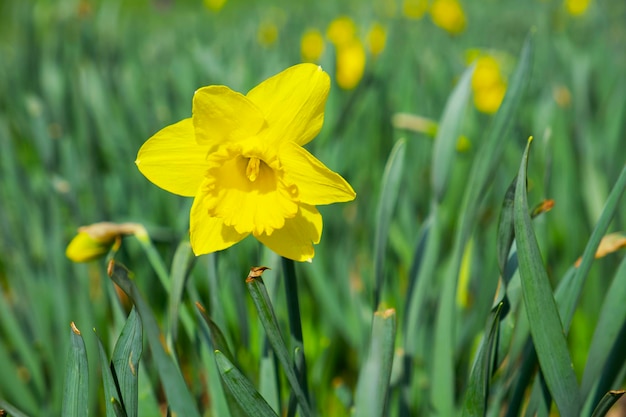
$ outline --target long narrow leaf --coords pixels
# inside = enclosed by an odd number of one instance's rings
[[[186,307],[181,305],[186,281],[190,267],[195,259],[189,242],[185,241],[180,243],[177,249],[172,262],[171,273],[171,287],[169,290],[169,310],[168,315],[169,331],[168,333],[170,348],[177,339],[178,335],[179,312]],[[184,319],[189,320],[189,316],[186,309]],[[192,325],[189,329],[189,334],[193,334]]]
[[[611,391],[607,392],[593,412],[592,417],[604,417],[615,403],[622,397],[625,391],[620,390],[618,391]]]
[[[138,413],[138,379],[139,361],[142,355],[143,349],[143,332],[141,319],[135,308],[133,307],[117,341],[113,351],[111,363],[115,373],[124,407],[128,417],[137,417]]]
[[[396,203],[404,165],[404,159],[406,144],[404,140],[400,140],[394,145],[386,164],[382,182],[382,189],[378,205],[374,254],[374,269],[375,273],[374,294],[374,303],[373,308],[376,309],[380,300],[384,278],[384,261],[386,253],[387,242],[392,215]]]
[[[71,326],[71,345],[67,357],[65,380],[62,413],[63,417],[83,417],[87,416],[89,411],[88,394],[88,389],[89,373],[86,348],[81,334],[72,321]]]
[[[455,238],[452,259],[443,284],[436,320],[435,331],[431,399],[434,407],[440,415],[453,415],[455,401],[454,350],[456,346],[455,333],[455,317],[457,280],[463,252],[475,224],[479,208],[488,187],[492,182],[491,177],[501,159],[507,131],[521,100],[522,94],[530,77],[533,47],[532,34],[529,34],[521,51],[519,63],[508,87],[502,104],[492,123],[473,166],[467,183],[462,205],[459,211],[461,215],[460,222]]]
[[[133,300],[142,321],[150,347],[171,411],[181,416],[200,417],[194,400],[187,386],[179,369],[171,356],[166,353],[161,342],[162,335],[155,318],[136,286],[128,276],[128,270],[122,266],[112,262],[109,268],[111,277],[129,296]]]
[[[204,324],[201,329],[201,334],[206,342],[208,347],[210,347],[213,358],[215,359],[215,351],[219,351],[226,356],[230,363],[234,363],[234,356],[230,351],[225,336],[217,324],[208,315],[205,308],[198,302],[196,302],[197,311],[203,320]],[[220,396],[213,402],[220,403],[218,407],[228,407],[228,411],[232,417],[246,417],[245,411],[242,409],[237,400],[229,390],[222,388],[225,382],[218,374],[218,379],[220,382],[219,387],[211,384],[209,388],[212,396]],[[209,378],[215,378],[213,366],[209,370]],[[226,415],[224,410],[219,415]]]
[[[435,140],[431,168],[431,175],[435,197],[438,202],[442,201],[446,191],[449,178],[452,171],[457,141],[460,134],[463,118],[471,90],[471,82],[474,69],[474,64],[466,69],[447,101],[440,121]]]
[[[388,394],[390,378],[394,355],[394,348],[396,329],[396,314],[394,308],[383,311],[379,311],[374,314],[368,357],[362,368],[356,390],[355,409],[355,416],[372,417],[383,417]]]
[[[499,219],[497,237],[497,246],[498,264],[502,275],[504,276],[506,266],[514,239],[514,231],[513,212],[515,191],[517,179],[515,177],[506,192]]]
[[[626,188],[626,164],[622,169],[621,173],[606,202],[599,219],[585,248],[580,265],[576,271],[571,284],[563,288],[564,292],[563,297],[563,306],[560,310],[564,312],[563,319],[564,326],[567,331],[572,320],[577,303],[584,286],[585,280],[588,274],[597,249],[604,235],[605,235],[609,225],[618,208],[620,200]]]
[[[262,271],[266,268],[252,268],[250,274],[246,280],[246,284],[253,300],[261,322],[265,330],[269,341],[276,354],[277,358],[283,369],[301,408],[303,416],[310,417],[312,414],[304,392],[301,386],[296,372],[292,365],[292,361],[281,332],[268,294],[264,284],[261,278]]]
[[[121,398],[114,378],[111,369],[109,360],[103,345],[99,337],[97,338],[99,353],[100,363],[103,380],[106,415],[108,417],[128,417],[121,403]]]
[[[252,384],[228,359],[228,358],[219,351],[215,351],[216,362],[221,376],[222,376],[225,386],[248,416],[263,417],[279,417],[258,392],[254,388]]]
[[[532,140],[529,140],[521,162],[515,194],[514,219],[515,231],[523,296],[533,341],[535,345],[539,362],[549,388],[562,415],[575,416],[579,413],[581,404],[579,391],[561,321],[547,273],[544,269],[541,256],[532,226],[527,199],[526,180],[528,156]]]
[[[601,372],[606,363],[606,361],[623,325],[626,321],[626,288],[626,257],[622,262],[606,294],[595,330],[592,338],[587,361],[583,375],[581,393],[584,399],[590,393],[594,384],[599,378]]]
[[[465,405],[463,411],[463,416],[486,416],[488,399],[490,382],[492,374],[494,354],[498,340],[498,332],[500,321],[500,314],[502,310],[502,303],[500,303],[494,311],[491,325],[488,333],[484,336],[471,372],[465,399]]]

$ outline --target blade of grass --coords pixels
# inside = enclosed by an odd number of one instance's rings
[[[67,357],[63,400],[62,409],[62,415],[68,417],[83,417],[88,415],[89,410],[88,393],[88,384],[89,376],[86,347],[80,332],[72,321],[71,326],[71,345]]]
[[[138,417],[138,375],[139,363],[143,350],[143,332],[141,319],[134,306],[133,307],[115,345],[111,361],[112,369],[114,370],[116,379],[120,392],[123,406],[129,417]]]
[[[216,349],[215,354],[217,365],[225,386],[248,416],[269,417],[279,417],[260,394],[255,390],[253,386],[247,378],[229,361],[227,357]]]
[[[130,278],[128,270],[112,261],[109,265],[109,274],[113,281],[120,286],[133,301],[141,318],[152,354],[172,413],[176,413],[181,416],[200,417],[193,398],[186,385],[182,375],[174,360],[165,350],[161,342],[162,336],[156,320],[149,307]]]
[[[455,315],[455,305],[457,281],[463,252],[475,224],[481,202],[503,152],[504,138],[521,100],[522,94],[530,77],[533,47],[532,32],[527,37],[521,52],[518,65],[509,85],[501,106],[491,125],[484,142],[479,151],[480,156],[473,165],[466,187],[460,212],[459,226],[455,237],[451,262],[443,283],[435,327],[433,364],[434,368],[431,395],[431,400],[436,411],[441,415],[453,415],[455,402],[454,351],[456,347],[455,334],[456,330]]]
[[[179,311],[184,308],[186,312],[186,306],[181,306],[184,289],[189,271],[196,258],[193,254],[189,241],[182,241],[179,245],[174,255],[171,268],[171,287],[169,290],[169,306],[168,321],[169,325],[168,338],[168,345],[171,350],[178,336]],[[189,334],[193,333],[193,325],[191,325],[189,318],[189,314],[185,314],[185,319],[190,322],[186,326]]]
[[[611,191],[602,211],[599,219],[585,248],[580,265],[577,269],[570,285],[563,288],[564,293],[562,298],[563,306],[561,310],[565,329],[568,330],[572,320],[576,306],[582,292],[585,280],[589,272],[594,256],[602,238],[606,233],[609,225],[617,210],[621,198],[626,188],[626,164],[622,170],[618,179],[615,185]]]
[[[431,168],[431,172],[433,191],[437,202],[441,202],[447,189],[448,182],[452,169],[457,143],[460,133],[465,111],[471,90],[470,86],[475,65],[472,65],[465,70],[459,81],[450,95],[446,103],[439,125],[435,139]]]
[[[113,376],[109,360],[103,345],[99,337],[97,337],[99,352],[100,363],[103,381],[105,401],[106,417],[128,417],[121,402],[121,396],[118,390],[118,387]]]
[[[283,257],[281,260],[284,277],[284,284],[287,307],[292,350],[301,352],[299,363],[295,362],[295,367],[299,381],[303,389],[305,398],[309,404],[310,400],[308,386],[307,367],[303,352],[304,352],[304,346],[300,313],[298,289],[294,261]]]
[[[581,405],[579,389],[574,372],[562,324],[547,273],[544,269],[541,256],[532,226],[528,206],[526,184],[527,164],[532,137],[528,143],[521,162],[515,194],[514,222],[523,298],[533,340],[540,365],[551,393],[562,415],[577,416]]]
[[[277,319],[268,294],[264,284],[261,278],[261,274],[266,268],[261,267],[252,269],[246,280],[246,284],[253,300],[261,322],[266,332],[267,337],[286,375],[288,381],[299,403],[303,416],[310,417],[312,414],[303,389],[300,384],[298,376],[292,365],[291,359],[283,337],[279,327]]]
[[[614,277],[613,281],[607,291],[602,305],[602,309],[592,338],[587,360],[582,380],[581,394],[584,399],[591,392],[594,385],[598,380],[604,366],[613,346],[617,339],[622,326],[626,321],[626,288],[626,257],[622,262]]]
[[[396,204],[401,179],[404,165],[406,142],[402,138],[394,146],[390,154],[386,164],[382,181],[382,189],[378,204],[376,226],[376,232],[374,244],[374,269],[375,273],[374,292],[374,300],[373,309],[377,309],[379,304],[384,280],[384,263],[386,252],[389,229],[394,208]]]
[[[361,370],[356,390],[354,415],[366,417],[376,417],[385,415],[385,408],[390,387],[389,384],[394,355],[394,350],[396,330],[396,313],[394,309],[374,312],[369,351],[367,358]]]
[[[500,303],[495,309],[489,331],[483,338],[474,363],[472,369],[465,397],[465,405],[463,411],[463,416],[485,416],[487,411],[490,383],[494,365],[494,359],[498,338],[500,319],[503,303]]]
[[[502,275],[504,276],[506,266],[514,239],[514,229],[513,214],[514,200],[517,178],[514,178],[506,192],[499,219],[497,235],[497,246],[498,264]]]
[[[621,398],[625,391],[623,389],[618,391],[611,391],[607,392],[595,409],[591,417],[604,417],[615,403]]]
[[[216,360],[215,355],[215,351],[219,351],[226,356],[230,363],[234,363],[234,357],[229,349],[227,341],[223,333],[219,327],[207,313],[205,308],[198,302],[196,302],[197,311],[203,320],[205,325],[201,326],[201,334],[206,343],[211,349],[213,360]],[[229,414],[233,417],[246,417],[245,412],[234,397],[230,390],[225,389],[222,377],[218,374],[219,385],[220,389],[213,384],[209,386],[210,392],[212,396],[216,397],[211,403],[218,403],[217,407],[227,406]],[[214,366],[209,367],[209,378],[214,377]],[[221,410],[217,415],[226,415],[225,410]]]
[[[7,412],[8,412],[10,417],[29,417],[29,416],[18,409],[14,406],[1,399],[0,400],[0,408]]]

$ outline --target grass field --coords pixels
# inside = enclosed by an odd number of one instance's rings
[[[626,405],[618,401],[626,384],[626,215],[626,2],[614,0],[458,1],[454,0],[288,1],[3,0],[0,7],[0,408],[10,416],[306,416],[626,416]],[[250,237],[223,251],[195,257],[188,241],[192,199],[173,195],[148,181],[134,163],[141,145],[159,130],[191,115],[194,92],[205,85],[224,85],[243,94],[269,77],[306,60],[319,64],[332,79],[321,132],[305,148],[349,183],[357,194],[355,201],[319,206],[325,226],[312,262],[291,262]],[[77,264],[66,257],[66,249],[79,227],[100,222],[140,224],[121,240],[114,235],[95,245],[102,256]],[[255,266],[268,266],[261,280],[245,280]]]

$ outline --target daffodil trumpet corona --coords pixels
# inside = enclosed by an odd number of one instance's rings
[[[194,254],[200,255],[228,248],[251,234],[262,243],[281,256],[298,261],[310,261],[314,255],[313,245],[319,243],[322,231],[322,218],[316,206],[352,200],[357,196],[351,186],[338,174],[330,170],[303,147],[318,135],[323,125],[324,109],[330,86],[329,76],[318,66],[311,64],[300,64],[289,68],[263,82],[244,95],[223,86],[207,86],[196,91],[193,97],[192,116],[162,129],[144,143],[138,153],[136,163],[141,173],[158,186],[172,193],[194,198],[190,215],[190,239]]]

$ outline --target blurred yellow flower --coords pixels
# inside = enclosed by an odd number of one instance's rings
[[[139,151],[136,162],[139,169],[149,180],[169,192],[194,198],[190,216],[190,238],[194,254],[199,255],[228,248],[251,234],[262,243],[280,255],[298,261],[310,261],[314,255],[313,245],[320,241],[323,220],[315,206],[353,200],[356,195],[350,185],[339,175],[329,169],[302,147],[318,134],[323,124],[325,104],[330,86],[330,78],[319,66],[300,63],[266,80],[244,95],[223,86],[210,86],[199,89],[194,95],[192,116],[159,131],[145,143]]]
[[[322,35],[320,31],[316,29],[308,29],[303,35],[301,39],[301,57],[304,62],[318,62],[324,51],[325,47],[324,40]]]
[[[474,98],[474,104],[479,111],[490,114],[496,113],[506,93],[506,81],[502,75],[499,63],[493,56],[488,55],[484,55],[477,58],[476,65],[472,78],[472,87]]]
[[[221,10],[225,4],[227,0],[203,0],[205,7],[215,12],[217,12]]]
[[[366,54],[363,44],[357,39],[353,39],[350,43],[337,47],[336,52],[336,82],[342,89],[349,90],[355,88],[363,77],[366,61]]]
[[[431,6],[430,11],[431,16],[434,23],[448,32],[453,35],[463,32],[466,26],[466,19],[465,14],[461,5],[457,0],[435,0]]]
[[[257,34],[257,40],[259,44],[266,47],[270,46],[276,42],[279,35],[279,31],[278,27],[274,22],[266,21],[261,23],[258,29]]]
[[[428,0],[403,0],[402,5],[402,12],[405,17],[412,19],[421,19],[428,9]]]
[[[107,222],[102,222],[80,227],[77,234],[71,241],[66,249],[66,256],[74,262],[87,262],[96,259],[105,255],[112,249],[114,245],[119,245],[122,236],[134,234],[139,238],[147,238],[147,233],[145,229],[142,225],[135,223],[127,223],[119,224]]]
[[[367,35],[367,39],[368,47],[371,53],[374,57],[378,56],[384,50],[386,43],[386,31],[384,27],[379,23],[375,23],[371,28]]]
[[[353,20],[349,17],[345,16],[341,16],[332,21],[329,25],[326,32],[326,37],[337,47],[351,43],[356,37],[356,26]]]
[[[587,10],[590,4],[590,0],[565,0],[565,6],[568,13],[574,16],[580,16],[584,14]]]

